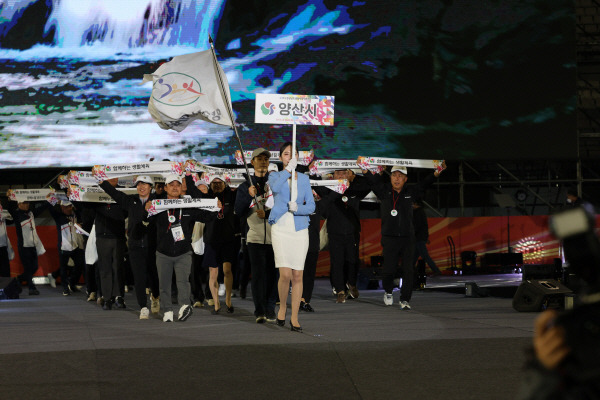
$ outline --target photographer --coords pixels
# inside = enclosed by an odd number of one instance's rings
[[[600,399],[600,242],[594,231],[594,217],[581,206],[553,216],[550,222],[550,229],[558,239],[562,239],[566,258],[572,271],[584,282],[585,286],[577,296],[575,308],[561,313],[551,310],[543,312],[536,320],[533,342],[518,399]]]

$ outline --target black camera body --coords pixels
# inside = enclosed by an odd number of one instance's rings
[[[600,241],[594,230],[595,222],[595,217],[591,211],[583,207],[577,207],[552,216],[550,222],[550,229],[557,238],[562,240],[565,257],[572,272],[583,281],[584,285],[577,297],[573,309],[564,312],[557,318],[556,323],[565,329],[567,345],[572,349],[566,364],[566,368],[575,368],[577,372],[576,376],[586,379],[591,374],[597,378],[600,373]]]

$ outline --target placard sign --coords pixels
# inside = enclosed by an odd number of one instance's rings
[[[306,95],[282,94],[260,94],[256,94],[255,111],[255,123],[302,125],[316,125],[333,126],[334,122],[334,96]]]

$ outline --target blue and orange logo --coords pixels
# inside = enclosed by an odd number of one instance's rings
[[[275,105],[274,104],[270,102],[267,102],[262,105],[261,106],[261,110],[264,115],[271,115],[273,114],[275,109]]]
[[[204,95],[201,91],[201,86],[198,80],[189,75],[176,72],[172,72],[164,75],[154,83],[152,94],[152,98],[156,101],[166,105],[175,106],[185,106],[193,103],[197,101],[199,97]]]

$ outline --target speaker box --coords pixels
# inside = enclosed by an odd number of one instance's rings
[[[463,276],[464,275],[476,274],[476,270],[477,264],[476,265],[477,253],[474,251],[462,251],[461,254],[461,264]]]
[[[564,308],[564,301],[565,295],[573,293],[570,289],[558,281],[550,279],[544,280],[528,280],[523,282],[518,288],[513,300],[513,307],[516,311],[523,312],[535,312],[550,308],[559,309]]]
[[[20,285],[16,278],[12,278],[4,277],[0,277],[0,300],[9,299],[19,299],[19,294],[21,291]]]

